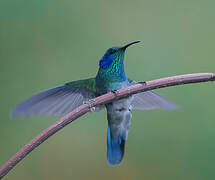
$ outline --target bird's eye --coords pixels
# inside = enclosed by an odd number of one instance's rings
[[[109,52],[111,54],[115,53],[116,51],[114,49],[110,49]]]

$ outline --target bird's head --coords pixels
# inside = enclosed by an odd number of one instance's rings
[[[141,42],[139,41],[135,41],[133,42],[132,42],[121,47],[112,47],[108,49],[102,58],[99,63],[99,67],[103,69],[107,69],[109,67],[114,63],[115,64],[123,63],[124,57],[125,52],[126,48],[133,44]]]

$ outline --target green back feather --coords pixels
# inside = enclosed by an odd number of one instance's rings
[[[75,81],[70,82],[66,84],[66,85],[76,88],[86,88],[86,89],[95,93],[96,91],[96,89],[95,78],[90,78],[88,79],[87,79]]]

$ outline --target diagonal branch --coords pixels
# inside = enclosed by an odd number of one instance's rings
[[[164,78],[154,80],[143,83],[138,83],[126,88],[119,89],[115,93],[111,92],[101,96],[95,98],[91,100],[87,103],[80,106],[69,113],[56,122],[46,129],[33,139],[16,153],[11,159],[7,161],[0,170],[0,179],[2,178],[17,164],[32,151],[51,136],[67,125],[86,113],[91,111],[92,107],[104,104],[120,98],[126,97],[130,95],[145,91],[172,86],[180,85],[184,84],[197,83],[211,81],[215,81],[215,73],[197,73],[195,74],[190,74],[175,76]]]

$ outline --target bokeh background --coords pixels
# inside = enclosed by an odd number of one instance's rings
[[[215,71],[215,35],[215,13],[214,8],[215,2],[211,0],[178,0],[123,0],[93,0],[89,1],[69,0],[58,1],[54,0],[0,0],[0,97],[0,167],[4,164],[9,158],[31,139],[58,119],[58,117],[42,116],[14,119],[9,118],[10,109],[26,98],[39,91],[70,81],[95,76],[98,69],[98,62],[106,49],[112,46],[122,45],[131,41],[140,40],[144,42],[128,49],[125,62],[127,76],[138,81],[149,80],[178,74]],[[123,180],[127,179],[168,180],[207,180],[215,179],[215,140],[215,108],[214,83],[203,83],[162,89],[157,91],[180,106],[180,110],[172,111],[157,110],[149,111],[142,111],[134,110],[129,138],[126,145],[126,151],[124,162],[119,166],[110,168],[106,162],[106,132],[107,124],[105,111],[85,115],[56,134],[34,151],[11,171],[4,180],[25,180],[94,179]]]

